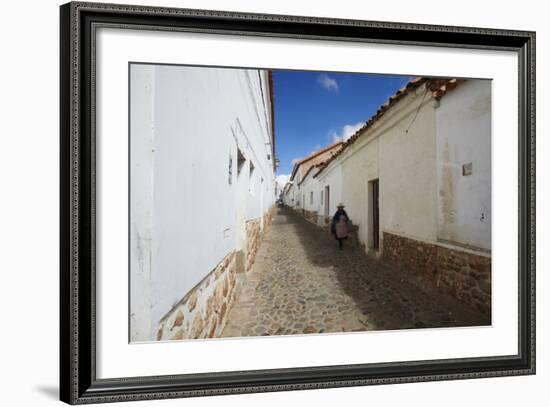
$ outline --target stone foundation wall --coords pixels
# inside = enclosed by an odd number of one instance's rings
[[[253,220],[247,221],[246,226],[246,265],[246,271],[250,270],[254,262],[256,254],[261,242],[261,219],[255,219]]]
[[[273,218],[273,216],[275,209],[273,206],[263,217],[263,228],[262,235],[265,235],[266,233],[269,229],[271,225]]]
[[[227,255],[224,260],[195,287],[161,320],[157,333],[156,340],[175,340],[205,338],[212,338],[218,336],[224,328],[227,314],[233,303],[237,289],[238,252],[234,251]]]
[[[454,249],[441,245],[427,243],[386,232],[383,232],[383,248],[382,259],[387,262],[396,266],[406,272],[412,273],[422,285],[428,285],[454,297],[469,306],[485,314],[489,315],[491,311],[491,255],[479,254],[458,248]]]
[[[316,211],[311,211],[303,209],[303,215],[306,219],[307,220],[313,223],[317,224],[317,218],[318,216]]]
[[[317,222],[316,224],[320,227],[324,229],[329,230],[330,226],[330,216],[327,216],[319,214],[317,216]]]
[[[264,214],[262,218],[247,221],[246,225],[247,247],[247,254],[246,271],[250,270],[254,262],[258,250],[261,244],[262,238],[270,228],[273,217],[273,208],[272,208]]]
[[[261,218],[251,220],[246,223],[246,236],[245,251],[241,250],[231,252],[198,284],[161,320],[157,332],[156,340],[175,340],[219,337],[225,325],[227,316],[237,294],[242,281],[242,276],[251,269],[261,242],[262,237],[269,228],[272,220],[272,209]]]

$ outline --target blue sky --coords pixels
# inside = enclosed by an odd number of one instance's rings
[[[349,137],[370,118],[387,99],[410,80],[408,76],[296,71],[281,71],[273,70],[274,90],[275,138],[276,156],[281,162],[276,174],[281,175],[290,174],[295,160],[302,158],[319,149],[340,139]]]

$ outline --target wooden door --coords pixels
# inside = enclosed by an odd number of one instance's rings
[[[371,208],[372,232],[372,248],[378,251],[379,247],[379,235],[380,231],[379,226],[379,180],[377,179],[370,182],[371,184],[372,203]]]

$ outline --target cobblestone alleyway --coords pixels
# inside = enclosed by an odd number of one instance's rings
[[[248,273],[234,305],[230,312],[222,337],[232,337],[374,330],[483,325],[489,324],[488,318],[472,311],[453,299],[419,289],[409,281],[407,275],[367,256],[361,248],[348,245],[341,252],[336,242],[329,233],[308,222],[290,209],[278,208],[271,227],[260,247],[252,270]]]

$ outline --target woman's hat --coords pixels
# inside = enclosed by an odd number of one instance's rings
[[[342,203],[340,203],[336,206],[338,207],[342,207],[342,208],[346,206]]]

